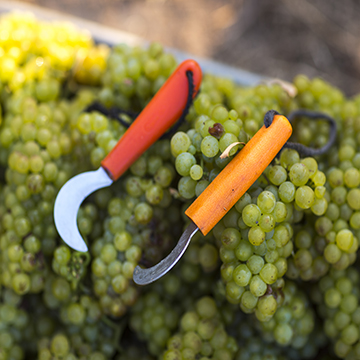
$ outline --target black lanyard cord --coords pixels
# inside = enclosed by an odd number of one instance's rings
[[[134,112],[121,109],[115,106],[110,108],[105,107],[104,105],[97,101],[95,101],[83,110],[85,112],[97,111],[108,117],[116,120],[120,122],[124,127],[129,128],[132,124],[128,122],[121,118],[121,114],[124,114],[132,118],[134,122],[139,113]],[[160,139],[170,138],[178,129],[181,126],[185,119],[193,102],[194,88],[193,75],[192,71],[188,70],[186,74],[188,82],[188,94],[186,104],[184,109],[180,117],[173,127],[169,131],[163,135]]]
[[[336,122],[333,118],[328,115],[324,113],[316,112],[303,109],[292,111],[287,117],[290,123],[292,123],[296,117],[304,117],[321,120],[326,120],[330,125],[330,134],[328,142],[322,147],[318,149],[311,148],[299,143],[289,142],[286,143],[283,148],[288,148],[293,149],[297,151],[303,156],[317,156],[322,155],[329,151],[334,144],[336,140],[337,130],[337,126]],[[270,110],[265,114],[264,119],[264,123],[265,127],[269,127],[271,125],[274,116],[280,114],[274,110]]]

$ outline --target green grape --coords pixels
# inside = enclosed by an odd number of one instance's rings
[[[305,185],[308,181],[310,177],[310,173],[307,167],[302,163],[297,163],[293,165],[292,165],[289,172],[289,177],[291,182],[296,186],[301,186]]]
[[[238,137],[231,133],[226,133],[220,138],[219,143],[219,148],[221,152],[224,152],[227,147],[232,144],[238,142]],[[234,155],[237,151],[238,149],[238,145],[236,145],[230,150],[229,154],[230,156]]]
[[[236,202],[235,207],[238,212],[241,213],[245,207],[251,203],[251,197],[247,192]]]
[[[249,284],[251,277],[251,272],[248,267],[244,264],[240,264],[242,265],[238,265],[234,270],[233,275],[233,279],[236,284],[243,287]]]
[[[273,284],[277,279],[278,272],[276,266],[273,265],[273,264],[267,263],[269,264],[264,265],[259,274],[263,281],[264,281],[268,284]]]
[[[344,174],[344,182],[347,187],[351,188],[355,188],[359,186],[360,182],[360,175],[359,170],[354,168],[349,168],[351,169],[346,170]]]
[[[344,251],[349,251],[353,244],[354,240],[354,238],[352,232],[346,229],[339,231],[337,235],[336,236],[336,243],[339,248]]]
[[[171,150],[174,156],[177,156],[184,152],[186,152],[189,148],[191,144],[191,141],[187,134],[183,132],[178,132],[172,137],[171,142]]]
[[[306,166],[309,171],[310,176],[311,180],[317,172],[318,170],[318,164],[315,159],[311,157],[308,157],[300,160],[301,163]]]
[[[316,215],[319,216],[323,215],[326,211],[328,206],[327,200],[323,198],[321,199],[315,198],[315,200],[312,206],[311,207],[312,212]]]
[[[341,256],[341,251],[337,245],[333,244],[329,244],[325,247],[324,252],[324,256],[327,262],[331,263],[329,264],[334,264],[338,262],[340,260]]]
[[[227,249],[233,250],[237,248],[240,242],[241,238],[240,232],[238,230],[231,228],[227,228],[222,232],[221,237],[221,241],[224,247]]]
[[[261,297],[262,296],[266,293],[267,289],[267,284],[263,281],[259,275],[256,275],[252,277],[250,283],[250,290],[253,295],[257,297]]]
[[[207,136],[202,140],[201,145],[201,152],[206,156],[210,158],[216,156],[219,150],[219,143],[216,138],[215,138],[211,136]]]
[[[144,203],[139,203],[135,208],[134,210],[135,220],[141,224],[146,224],[150,222],[152,218],[153,214],[153,209],[148,204]]]
[[[273,238],[276,244],[276,246],[280,248],[283,247],[289,242],[290,238],[289,230],[284,226],[283,225],[279,225],[275,227],[274,231]]]
[[[285,204],[279,201],[277,201],[273,213],[273,217],[275,221],[279,223],[284,222],[288,215],[288,211],[287,208]]]
[[[277,342],[282,345],[288,345],[293,335],[293,331],[291,327],[287,324],[278,324],[274,330],[274,337]]]
[[[274,209],[276,204],[276,200],[274,195],[270,192],[268,191],[264,191],[260,193],[257,199],[257,204],[260,209],[263,212],[261,213],[270,214]]]
[[[192,166],[196,164],[196,160],[194,156],[187,152],[183,152],[177,156],[175,163],[175,167],[178,173],[182,176],[187,176],[190,174],[190,170]]]
[[[186,199],[190,199],[195,196],[195,189],[197,182],[192,179],[188,176],[181,178],[179,182],[178,187],[180,195]]]
[[[253,245],[259,246],[260,245],[265,241],[265,233],[260,227],[256,226],[250,228],[248,236],[249,238],[249,242]]]
[[[261,216],[261,212],[260,208],[257,205],[251,204],[244,206],[242,213],[242,218],[245,224],[250,227],[258,225]]]
[[[293,201],[295,198],[296,189],[294,184],[292,182],[286,181],[280,185],[279,190],[279,196],[281,200],[285,203],[289,203]]]
[[[278,165],[274,165],[270,170],[268,174],[269,179],[273,184],[278,186],[285,182],[287,178],[287,173],[285,169],[282,166]]]
[[[190,177],[194,180],[200,180],[202,178],[203,174],[203,169],[198,165],[193,165],[190,169],[190,173],[189,171]]]
[[[211,118],[216,122],[222,123],[226,121],[228,119],[229,115],[228,111],[222,106],[218,106],[214,108],[211,114]]]
[[[258,274],[263,267],[265,263],[264,264],[264,260],[261,256],[255,255],[253,255],[248,259],[246,264],[252,273],[253,274]]]
[[[201,180],[199,181],[198,181],[195,187],[195,194],[197,197],[200,196],[200,195],[206,188],[209,184],[209,181],[205,180]]]
[[[269,232],[273,230],[275,226],[275,220],[274,216],[267,214],[263,214],[265,215],[262,215],[259,221],[259,225],[261,229],[265,232]]]
[[[250,257],[252,254],[252,249],[251,245],[248,241],[242,240],[241,240],[239,244],[235,250],[235,257],[241,261],[247,261]]]
[[[336,168],[331,171],[330,172],[328,175],[329,184],[334,188],[341,186],[343,186],[344,182],[343,184],[344,175],[343,173],[340,169],[336,169]]]
[[[280,157],[280,162],[283,167],[288,170],[295,164],[300,162],[300,157],[297,151],[296,151],[292,149],[285,149],[281,152]]]
[[[314,205],[315,199],[315,195],[313,190],[308,186],[300,186],[296,191],[295,195],[295,199],[296,203],[299,207],[303,209],[307,209]]]
[[[356,189],[358,188],[354,189],[351,189],[347,194],[346,198],[347,202],[351,209],[355,210],[359,210],[360,208],[360,189]]]
[[[60,334],[54,337],[51,342],[51,351],[57,356],[65,356],[69,351],[69,344],[68,340],[64,335]]]

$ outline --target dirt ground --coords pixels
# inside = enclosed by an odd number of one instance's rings
[[[349,95],[360,93],[360,2],[356,0],[190,0],[25,0],[25,1],[75,15],[135,34],[152,41],[159,41],[165,45],[177,48],[200,56],[204,56],[257,73],[289,80],[299,73],[304,73],[311,77],[319,76],[338,86]]]

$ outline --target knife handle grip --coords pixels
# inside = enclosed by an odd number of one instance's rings
[[[290,137],[292,132],[292,128],[290,123],[286,117],[279,115],[275,115],[272,123],[267,129],[264,125],[236,156],[230,162],[190,206],[184,213],[199,227],[204,236],[219,222],[232,207],[257,179],[271,162],[286,142]]]
[[[181,115],[186,105],[189,87],[186,72],[190,70],[193,74],[194,91],[193,96],[194,98],[199,89],[202,76],[201,67],[193,60],[187,60],[181,63],[143,110],[122,137],[117,144],[105,158],[102,162],[101,165],[107,172],[111,179],[115,181],[168,129],[176,122]]]

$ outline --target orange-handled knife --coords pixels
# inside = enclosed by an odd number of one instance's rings
[[[83,252],[87,251],[87,246],[80,234],[77,225],[77,215],[80,205],[87,196],[98,189],[109,186],[121,176],[138,158],[176,122],[181,115],[187,103],[189,87],[186,73],[191,70],[194,88],[193,98],[199,90],[202,77],[201,67],[193,60],[187,60],[181,63],[135,120],[117,144],[101,163],[101,167],[97,170],[83,173],[71,178],[60,190],[55,201],[54,210],[54,219],[57,230],[65,243],[76,250]]]
[[[167,273],[176,264],[183,254],[188,246],[193,235],[199,230],[205,235],[217,224],[258,178],[275,157],[290,137],[292,132],[292,128],[290,123],[286,117],[279,115],[275,115],[272,124],[268,127],[263,126],[237,155],[230,162],[191,205],[184,213],[192,220],[182,235],[178,243],[169,255],[159,263],[151,268],[145,269],[138,266],[135,268],[133,278],[135,282],[140,285],[146,285],[158,279]]]

